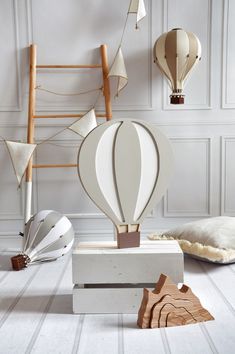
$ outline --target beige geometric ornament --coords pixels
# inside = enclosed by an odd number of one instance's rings
[[[171,104],[184,104],[184,98],[183,91],[185,82],[194,66],[198,63],[201,58],[201,45],[199,40],[194,33],[184,31],[183,29],[175,28],[168,32],[161,35],[154,44],[154,58],[156,63],[167,78],[172,91],[171,97]]]
[[[202,306],[199,299],[186,284],[179,289],[171,280],[168,276],[161,274],[154,290],[152,291],[148,289],[144,288],[143,293],[143,297],[138,314],[138,319],[137,323],[140,328],[155,328],[179,326],[213,320],[215,318],[204,308]]]
[[[146,16],[146,12],[145,7],[144,0],[131,0],[129,8],[128,13],[136,13],[137,15],[136,24],[136,28],[139,21]]]
[[[119,47],[113,63],[108,75],[109,77],[111,76],[118,77],[118,81],[117,90],[116,96],[118,96],[119,92],[126,86],[128,82],[128,78],[125,65],[123,56],[122,52],[121,47]]]
[[[5,141],[7,147],[11,158],[12,163],[19,186],[20,185],[26,169],[28,165],[30,159],[37,145],[36,144],[32,144],[22,143],[10,141]]]
[[[93,108],[86,113],[79,119],[74,123],[67,128],[69,129],[82,136],[82,137],[86,137],[87,134],[97,126],[97,124],[95,112]]]
[[[132,119],[118,119],[100,125],[96,128],[83,140],[78,157],[78,171],[81,182],[86,192],[99,208],[109,217],[116,227],[118,235],[118,248],[139,246],[139,228],[144,219],[161,199],[166,190],[172,170],[173,160],[172,150],[169,142],[166,136],[154,126],[143,121]]]

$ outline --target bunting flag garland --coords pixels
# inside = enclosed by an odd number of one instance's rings
[[[0,138],[5,142],[11,158],[12,164],[19,186],[21,183],[31,157],[36,147],[41,144],[46,142],[67,129],[71,130],[83,137],[86,137],[89,133],[92,130],[97,126],[97,122],[94,108],[98,99],[98,97],[92,108],[79,119],[69,126],[64,128],[55,134],[37,144],[33,144],[21,143],[13,141],[9,141],[0,136]],[[146,16],[144,0],[130,0],[129,8],[126,17],[126,19],[118,49],[114,59],[113,63],[109,72],[108,77],[117,77],[118,80],[117,85],[117,91],[115,95],[117,97],[120,91],[125,88],[128,83],[128,77],[121,47],[128,21],[129,14],[136,14],[136,28],[139,21]],[[102,92],[103,87],[96,88],[88,91],[72,93],[60,93],[49,90],[38,85],[35,89],[62,96],[72,96],[86,94],[94,91],[98,91]]]
[[[94,109],[93,108],[86,113],[79,119],[74,123],[67,128],[69,129],[82,136],[82,137],[86,137],[90,131],[94,129],[97,125],[96,117]]]
[[[138,28],[138,22],[143,18],[146,16],[146,11],[145,7],[144,0],[131,0],[128,12],[128,14],[131,13],[136,13],[137,17],[136,18],[136,28]]]
[[[118,81],[117,90],[116,96],[118,96],[119,92],[126,86],[128,82],[128,78],[125,65],[123,56],[122,51],[120,46],[119,48],[116,55],[108,76],[111,77],[111,76],[118,77]]]
[[[36,144],[32,144],[22,143],[11,141],[5,141],[7,147],[11,158],[12,163],[15,173],[19,185],[20,187],[21,182],[27,167],[30,159],[37,145]]]

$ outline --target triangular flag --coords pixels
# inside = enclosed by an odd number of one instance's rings
[[[92,109],[86,113],[79,119],[74,123],[67,128],[75,132],[83,137],[86,137],[90,131],[94,129],[97,125],[96,117],[94,109]]]
[[[11,158],[12,163],[18,183],[20,185],[26,169],[28,165],[30,159],[37,145],[36,144],[32,144],[22,143],[10,141],[5,141],[7,147]]]
[[[139,21],[146,16],[146,12],[145,7],[144,0],[131,0],[129,8],[128,13],[136,13],[137,15],[136,24],[136,28]]]
[[[108,75],[110,78],[110,76],[114,76],[118,77],[118,81],[117,90],[116,96],[118,96],[118,93],[126,86],[128,82],[128,78],[125,65],[123,56],[122,51],[120,46],[116,55],[113,63]]]

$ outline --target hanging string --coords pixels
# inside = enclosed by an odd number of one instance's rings
[[[80,140],[82,139],[79,139],[77,144],[71,145],[73,144],[65,145],[56,143],[50,142],[45,143],[48,145],[56,146],[57,147],[64,148],[68,149],[66,148],[70,148],[74,149],[77,148],[80,143]]]
[[[47,142],[58,135],[65,131],[70,126],[67,126],[65,127],[56,133],[37,144],[38,145],[40,145]],[[97,91],[99,90],[98,94],[92,107],[84,113],[84,115],[92,109],[94,109],[99,99],[101,93],[103,89],[103,86],[100,87],[100,88],[92,90],[90,91]],[[81,116],[80,118],[82,118]]]
[[[85,91],[70,93],[64,93],[58,92],[42,87],[42,85],[37,85],[35,88],[36,90],[41,91],[60,96],[77,96],[91,93],[97,91],[99,91],[95,101],[91,109],[93,108],[94,109],[100,97],[101,93],[103,89],[103,86],[102,86],[98,88],[92,89]],[[128,20],[129,14],[130,14],[129,10],[130,6],[129,4],[128,9],[125,21],[118,48],[114,57],[114,61],[119,50],[123,42],[124,36],[126,31]],[[65,131],[68,127],[64,127],[64,128],[37,144],[38,145],[40,145],[47,142],[51,139],[55,137]],[[3,141],[6,141],[6,139],[0,135],[0,139]],[[138,28],[137,26],[136,24],[136,28]],[[85,112],[84,115],[86,114]]]
[[[103,90],[103,85],[100,89],[100,90],[97,95],[96,99],[92,108],[95,109],[95,107],[98,101]]]
[[[50,136],[44,140],[39,143],[36,144],[39,145],[40,145],[46,142],[55,137],[66,130],[68,127],[67,126],[65,127],[56,133]]]
[[[76,96],[86,94],[97,91],[103,89],[103,87],[101,87],[85,91],[83,91],[75,93],[61,93],[44,88],[40,85],[38,85],[34,88],[37,90],[43,91],[49,93],[56,95],[63,96]]]
[[[126,19],[124,24],[123,31],[121,36],[120,43],[118,49],[121,47],[123,40],[127,25],[129,12],[128,12],[126,16]]]

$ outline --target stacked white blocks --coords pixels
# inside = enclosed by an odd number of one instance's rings
[[[116,242],[80,242],[73,253],[72,259],[73,277],[74,288],[73,289],[73,309],[74,313],[137,313],[141,302],[144,286],[153,289],[161,273],[168,275],[175,283],[179,283],[183,282],[183,254],[177,242],[175,241],[149,241],[141,242],[141,246],[137,248],[117,249]]]

